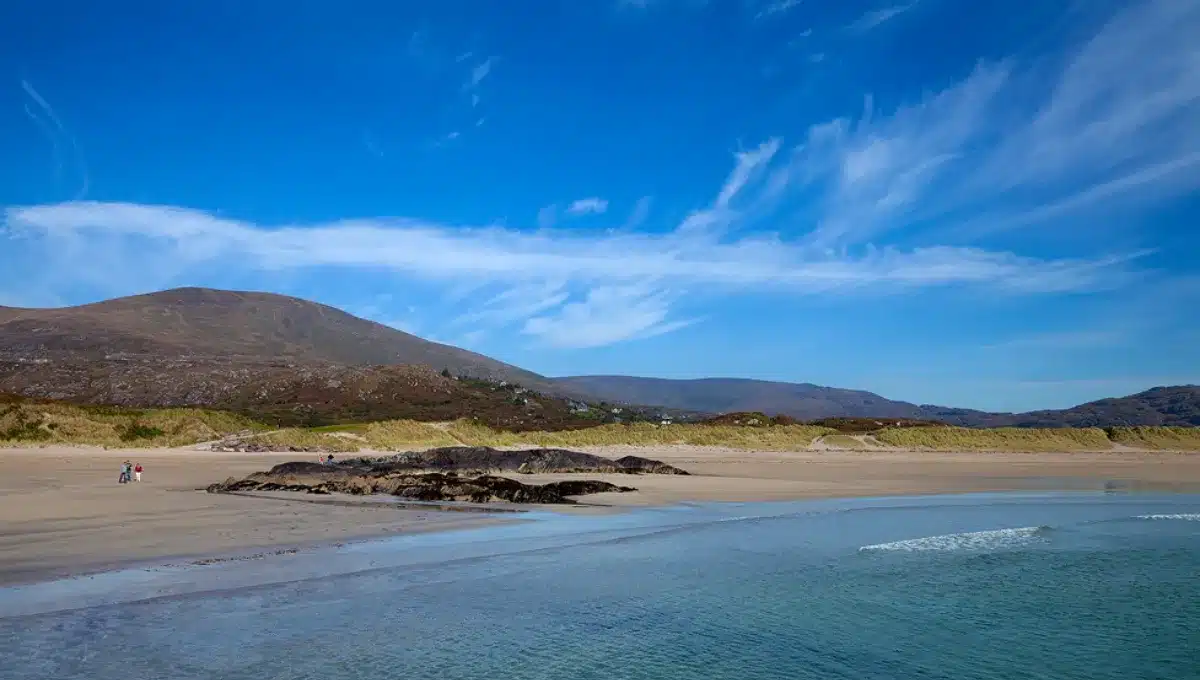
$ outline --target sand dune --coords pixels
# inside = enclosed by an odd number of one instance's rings
[[[50,447],[0,450],[0,584],[38,580],[141,561],[158,562],[416,531],[461,528],[505,520],[468,513],[401,509],[359,498],[351,502],[309,502],[207,494],[197,490],[231,476],[240,477],[307,454],[283,453],[226,453],[181,449],[119,450]],[[1188,491],[1200,490],[1200,454],[1132,452],[1096,453],[966,453],[817,451],[765,452],[694,447],[605,447],[586,450],[609,457],[638,454],[687,469],[693,475],[585,475],[639,488],[636,494],[598,494],[581,498],[584,507],[555,509],[572,512],[593,512],[628,506],[666,504],[684,501],[760,501],[842,496],[862,496],[1037,489],[1101,489],[1106,487]],[[126,458],[141,462],[146,470],[142,484],[117,485],[120,462]],[[536,483],[566,479],[566,475],[521,475],[521,481]]]

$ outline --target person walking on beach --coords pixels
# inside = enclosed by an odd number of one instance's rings
[[[143,468],[141,464],[137,463],[134,468],[134,473],[135,477],[134,478],[136,482],[140,482],[142,480],[142,476]]]
[[[130,463],[126,461],[122,463],[121,468],[119,479],[119,483],[123,484],[128,482],[130,478]]]

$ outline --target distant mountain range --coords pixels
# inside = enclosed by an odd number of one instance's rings
[[[576,419],[580,400],[660,407],[671,411],[712,413],[755,411],[807,420],[832,417],[931,419],[966,426],[1041,426],[1200,425],[1200,386],[1161,387],[1126,397],[1102,400],[1062,410],[1001,414],[896,401],[869,392],[803,384],[724,378],[680,380],[618,376],[548,377],[457,347],[431,342],[322,304],[269,293],[183,288],[52,310],[0,307],[0,392],[99,403],[139,405],[200,405],[232,408],[306,422],[357,417],[407,417],[447,419],[484,411],[495,424],[518,424],[522,427],[578,426],[592,421]],[[478,379],[474,382],[447,381],[439,372]],[[497,391],[478,381],[508,384]],[[415,365],[425,369],[397,370],[396,365]],[[516,384],[537,394],[512,390]]]
[[[717,378],[681,380],[621,376],[579,376],[554,379],[555,383],[598,398],[617,402],[649,404],[714,413],[743,412],[761,412],[771,415],[787,415],[803,420],[812,420],[829,417],[868,417],[918,419],[927,418],[921,407],[905,402],[890,400],[870,392],[826,387],[816,385],[743,379]]]
[[[771,415],[788,415],[805,421],[833,417],[858,417],[933,420],[969,427],[1103,427],[1133,425],[1200,426],[1200,386],[1157,387],[1131,396],[1105,399],[1059,410],[1046,410],[1021,413],[996,413],[891,400],[871,392],[827,387],[810,384],[723,378],[680,380],[618,376],[580,376],[554,379],[556,383],[605,400],[659,405],[714,413],[758,411]]]

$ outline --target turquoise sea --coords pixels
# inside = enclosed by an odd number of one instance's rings
[[[0,590],[0,675],[9,680],[52,679],[444,679],[890,678],[1001,679],[1200,679],[1200,496],[1114,493],[1026,493],[761,504],[726,504],[662,508],[601,517],[535,515],[534,521],[477,530],[403,537],[218,565],[143,569]]]

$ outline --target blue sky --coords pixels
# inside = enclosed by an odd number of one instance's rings
[[[912,401],[1005,410],[1056,407],[1159,385],[1200,381],[1200,3],[1172,0],[1019,3],[939,0],[658,0],[333,2],[8,0],[0,15],[0,304],[54,307],[187,284],[270,291],[315,299],[431,339],[463,346],[548,375],[611,373],[675,377],[738,376],[861,388]]]

